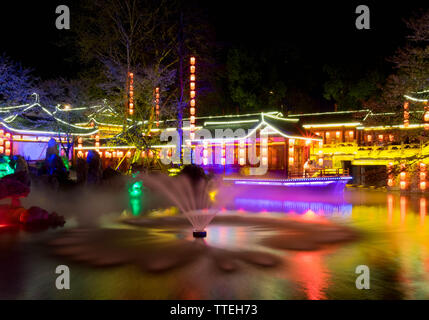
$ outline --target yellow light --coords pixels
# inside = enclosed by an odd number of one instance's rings
[[[268,158],[266,157],[262,157],[262,165],[267,165],[268,163]]]
[[[330,132],[326,132],[326,138],[329,138],[330,136]]]
[[[426,188],[426,183],[427,182],[424,181],[420,182],[420,188],[421,190],[425,190]]]
[[[191,74],[195,73],[196,69],[195,66],[190,66],[190,72]]]
[[[191,92],[190,90],[190,98],[193,99],[195,98],[196,93],[193,89]]]
[[[383,141],[383,136],[384,135],[380,134],[378,136],[379,141]]]
[[[405,173],[404,171],[400,173],[400,176],[401,180],[405,180],[406,178],[406,171]]]
[[[196,81],[196,77],[195,74],[191,74],[190,77],[190,81]]]
[[[370,142],[372,141],[372,136],[371,135],[367,135],[367,141]]]
[[[354,134],[354,132],[353,131],[349,131],[349,137],[352,138],[353,138]]]
[[[323,166],[323,158],[319,158],[318,162],[319,166]]]
[[[217,190],[216,190],[209,192],[209,197],[211,201],[215,201],[216,196],[217,194]]]
[[[291,167],[294,163],[294,157],[289,157],[289,165],[291,165]]]
[[[394,186],[394,182],[392,178],[389,178],[388,181],[388,185],[389,187],[393,187]]]
[[[191,107],[195,107],[195,99],[191,99],[190,101],[190,105]]]
[[[190,88],[193,92],[195,89],[195,82],[190,82]]]
[[[340,138],[340,131],[336,131],[336,138]]]
[[[400,189],[403,189],[401,190],[406,189],[406,185],[407,185],[405,181],[401,181],[400,184]]]
[[[190,59],[190,63],[191,65],[195,65],[196,62],[196,58],[195,57],[191,57]]]

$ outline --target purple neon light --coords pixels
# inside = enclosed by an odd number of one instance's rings
[[[323,178],[301,179],[242,179],[224,178],[224,181],[231,181],[235,183],[233,184],[240,185],[258,185],[279,186],[306,186],[304,185],[313,186],[322,186],[327,185],[341,181],[345,182],[353,178],[351,177],[331,177],[329,178]]]

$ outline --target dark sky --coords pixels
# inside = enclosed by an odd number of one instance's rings
[[[277,1],[207,0],[196,2],[202,7],[206,9],[210,20],[215,28],[217,40],[227,47],[239,45],[262,48],[266,46],[273,48],[277,46],[292,45],[298,49],[303,61],[308,61],[316,71],[326,63],[339,63],[347,65],[371,66],[379,64],[385,65],[385,57],[390,56],[398,46],[403,44],[406,30],[402,20],[421,8],[429,7],[422,1],[357,1],[353,0],[341,1]],[[73,16],[80,13],[75,11],[77,1],[63,0],[45,0],[41,1],[10,1],[6,6],[6,0],[0,3],[0,52],[5,52],[16,60],[21,61],[25,66],[34,68],[37,74],[45,78],[71,75],[76,68],[66,60],[72,48],[60,48],[56,45],[69,31],[60,31],[55,28],[55,9],[57,5],[64,4],[69,5],[71,12],[71,25],[73,29]],[[356,30],[355,25],[355,7],[360,4],[369,5],[371,12],[371,30]]]

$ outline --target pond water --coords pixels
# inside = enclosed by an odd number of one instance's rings
[[[259,199],[255,197],[235,197],[207,229],[208,237],[204,240],[193,240],[190,225],[176,217],[164,219],[162,223],[148,223],[135,219],[125,224],[106,221],[100,227],[78,228],[71,222],[63,229],[53,229],[38,233],[4,230],[0,226],[0,299],[429,299],[429,223],[427,213],[429,199],[418,195],[404,196],[374,190],[347,189],[342,197],[327,195],[311,201],[299,200]],[[55,267],[62,264],[69,265],[71,290],[57,290],[55,286]],[[356,275],[355,270],[358,265],[367,265],[370,269],[370,290],[358,290],[355,285]],[[348,238],[348,230],[353,230],[358,236]],[[320,229],[326,234],[318,238]],[[345,234],[347,239],[340,241]]]

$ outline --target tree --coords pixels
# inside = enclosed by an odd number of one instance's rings
[[[0,104],[5,105],[13,105],[26,103],[30,95],[34,92],[34,88],[37,78],[33,77],[31,69],[24,68],[21,64],[10,59],[4,52],[0,57]]]
[[[396,110],[402,107],[404,100],[404,95],[429,89],[429,10],[418,16],[414,16],[404,22],[411,32],[407,39],[407,43],[402,47],[398,49],[394,56],[389,59],[393,64],[395,72],[389,76],[383,89],[383,94],[384,106],[388,106],[391,109]]]
[[[105,99],[114,108],[123,127],[123,133],[119,136],[123,143],[136,146],[149,145],[150,130],[155,124],[155,118],[153,114],[154,100],[153,92],[156,87],[160,88],[161,100],[160,109],[162,118],[181,117],[182,111],[187,104],[188,98],[184,91],[187,83],[187,64],[190,55],[196,53],[199,66],[207,65],[209,60],[206,48],[210,42],[206,40],[209,28],[199,22],[200,18],[194,7],[193,16],[189,3],[184,1],[128,0],[97,0],[85,4],[75,28],[75,43],[79,46],[82,63],[97,66],[84,75],[93,82],[93,90],[99,98]],[[131,117],[127,112],[129,97],[129,72],[134,74],[134,113]],[[204,90],[204,76],[198,78],[199,94]],[[201,74],[207,74],[207,67]],[[135,131],[136,126],[140,132]]]
[[[362,71],[362,65],[355,68],[348,66],[347,67],[339,66],[325,65],[323,68],[329,79],[324,83],[324,95],[325,99],[332,101],[336,104],[338,110],[359,110],[366,106],[367,102],[380,94],[380,84],[384,81],[384,77],[383,73],[376,69],[369,71]]]
[[[260,53],[240,48],[233,48],[228,53],[226,68],[229,93],[233,102],[237,107],[237,112],[267,110],[277,110],[283,103],[286,93],[286,84],[281,80],[277,70],[277,66],[270,62],[273,56],[272,52],[268,51]]]

